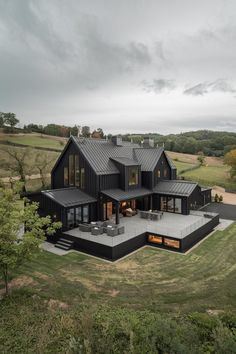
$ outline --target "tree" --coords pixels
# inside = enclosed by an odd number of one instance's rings
[[[2,128],[3,127],[5,122],[4,113],[2,112],[0,112],[0,128]]]
[[[227,153],[224,157],[224,163],[229,166],[231,167],[230,174],[232,179],[233,178],[236,176],[236,149],[234,149]]]
[[[90,127],[88,126],[83,126],[82,129],[82,136],[86,138],[89,138],[90,136]]]
[[[70,133],[72,136],[76,136],[77,138],[79,130],[77,126],[76,125],[70,129]]]
[[[29,204],[25,199],[25,204],[23,207],[23,202],[19,197],[17,190],[7,189],[0,188],[0,268],[5,284],[5,294],[9,295],[9,272],[17,267],[27,260],[29,260],[40,251],[40,243],[44,240],[46,235],[53,235],[61,226],[61,222],[52,222],[50,216],[42,217],[41,218],[37,212],[38,204],[36,203]],[[24,231],[22,235],[19,233],[24,225]]]
[[[204,166],[205,164],[205,157],[202,153],[198,155],[200,156],[197,157],[197,159],[201,166]]]
[[[51,159],[49,154],[45,153],[46,154],[39,153],[36,155],[35,162],[35,166],[38,170],[39,172],[42,185],[42,189],[46,189],[47,183],[47,176],[48,168],[54,161],[54,159]]]
[[[4,113],[4,122],[5,124],[10,126],[12,131],[13,131],[15,126],[19,123],[19,120],[17,119],[15,114],[10,112],[8,113]]]
[[[9,158],[8,162],[4,164],[4,167],[9,170],[14,174],[15,174],[20,177],[21,187],[22,185],[22,191],[25,192],[26,190],[26,186],[25,188],[26,182],[26,175],[29,168],[27,161],[29,158],[30,150],[28,149],[16,149],[11,148],[11,149],[4,150],[9,156]]]

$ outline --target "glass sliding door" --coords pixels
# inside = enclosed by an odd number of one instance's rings
[[[174,198],[171,197],[167,197],[167,211],[170,212],[174,212]]]
[[[89,221],[89,209],[88,205],[84,206],[83,207],[83,221],[84,223],[88,223]]]
[[[175,213],[180,213],[181,215],[182,211],[182,202],[181,198],[175,198],[175,211],[174,209]]]
[[[163,211],[167,211],[167,197],[160,197],[160,210]]]
[[[75,212],[74,208],[71,208],[67,210],[67,227],[69,228],[73,228],[75,223],[74,216],[75,216]]]
[[[82,207],[78,207],[76,208],[75,209],[75,223],[77,227],[82,221]]]

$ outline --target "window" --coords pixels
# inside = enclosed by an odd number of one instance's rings
[[[75,224],[78,226],[82,221],[82,209],[81,207],[77,207],[76,209],[75,207]]]
[[[180,248],[180,241],[172,239],[166,238],[164,238],[164,245],[165,245],[169,247],[176,248]]]
[[[73,228],[74,226],[74,208],[71,208],[67,210],[67,227],[69,228]]]
[[[69,185],[74,185],[75,179],[75,172],[74,159],[74,155],[69,155]]]
[[[175,211],[174,209],[175,213],[182,213],[182,206],[181,205],[182,203],[180,198],[175,198]]]
[[[75,155],[75,186],[79,187],[80,185],[80,177],[79,162],[79,156],[77,155]]]
[[[81,189],[84,189],[85,187],[85,169],[83,168],[81,168]]]
[[[170,212],[174,212],[174,198],[171,197],[167,197],[167,211]]]
[[[168,177],[168,169],[166,168],[164,168],[164,177]]]
[[[68,178],[68,167],[64,167],[64,186],[68,186],[69,181]]]
[[[149,235],[148,237],[148,241],[152,243],[162,244],[162,237],[154,235]]]
[[[138,184],[138,168],[136,167],[132,167],[134,168],[130,168],[129,171],[129,186],[136,185]]]
[[[89,210],[88,205],[87,205],[83,207],[83,221],[84,223],[88,223],[89,221],[89,214],[88,216]]]
[[[161,177],[161,173],[159,169],[157,171],[157,177],[160,178]]]

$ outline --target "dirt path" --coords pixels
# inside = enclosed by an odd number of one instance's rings
[[[227,204],[236,205],[236,193],[231,193],[225,192],[225,189],[221,187],[217,186],[214,186],[212,189],[212,196],[215,196],[215,194],[222,195],[223,197],[223,203]]]

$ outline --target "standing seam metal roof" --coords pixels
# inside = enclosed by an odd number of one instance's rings
[[[186,197],[190,196],[198,184],[193,182],[187,181],[171,180],[167,180],[165,181],[160,181],[153,190],[154,193],[170,195],[182,196],[186,196]]]
[[[131,164],[131,159],[133,164],[141,164],[141,171],[152,171],[157,163],[163,151],[163,148],[145,148],[137,147],[137,144],[134,144],[126,142],[122,142],[123,146],[116,146],[113,142],[105,140],[91,139],[79,138],[73,137],[73,140],[77,145],[80,150],[96,173],[100,175],[107,174],[118,174],[119,171],[112,159],[123,161],[123,163]]]
[[[65,207],[75,206],[85,204],[96,202],[96,199],[87,194],[79,189],[75,187],[70,187],[66,188],[41,191],[43,192],[41,193],[55,202]]]

